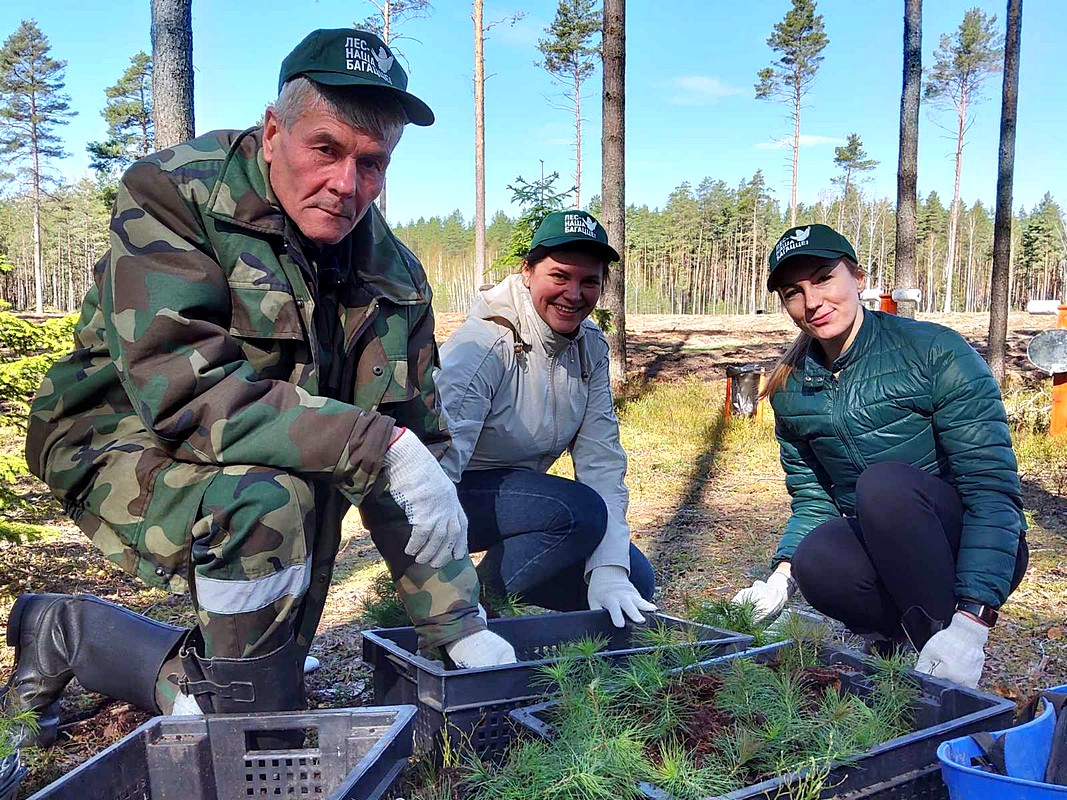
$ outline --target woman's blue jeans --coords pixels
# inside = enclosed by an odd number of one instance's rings
[[[606,504],[595,490],[579,482],[528,470],[496,469],[465,472],[457,488],[459,499],[469,521],[468,545],[471,552],[487,552],[477,571],[489,595],[513,595],[524,602],[561,612],[588,609],[585,563],[605,535],[607,520]],[[644,599],[651,600],[655,587],[654,573],[646,557],[631,542],[629,579]]]

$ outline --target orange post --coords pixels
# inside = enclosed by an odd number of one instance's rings
[[[881,293],[879,310],[891,314],[897,314],[897,303],[892,298],[891,293]]]
[[[1067,433],[1067,373],[1058,373],[1053,375],[1052,404],[1049,431],[1049,436],[1056,436]],[[1057,329],[1067,329],[1067,304],[1058,306]]]
[[[1052,403],[1049,431],[1049,436],[1057,436],[1067,433],[1067,373],[1058,373],[1053,376]]]
[[[726,394],[724,416],[724,421],[728,421],[730,419],[732,400],[732,378],[727,374],[726,381]]]

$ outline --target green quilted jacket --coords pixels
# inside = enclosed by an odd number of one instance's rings
[[[856,479],[872,463],[892,461],[911,464],[950,483],[959,493],[964,509],[962,536],[957,560],[956,595],[999,606],[1007,599],[1020,535],[1025,528],[1017,467],[999,388],[985,362],[955,331],[937,325],[864,310],[863,323],[852,346],[827,369],[814,341],[803,363],[771,399],[792,510],[773,561],[789,560],[801,539],[812,529],[833,517],[854,515]]]

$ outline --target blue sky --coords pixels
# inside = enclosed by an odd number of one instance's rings
[[[786,106],[753,99],[757,72],[773,60],[765,39],[789,7],[787,0],[677,0],[669,5],[651,0],[628,2],[627,202],[662,208],[674,187],[710,176],[735,184],[761,167],[783,208],[789,200],[790,150],[774,143],[792,134]],[[881,162],[864,190],[895,199],[903,0],[819,0],[829,40],[823,65],[803,111],[799,199],[810,204],[831,187],[833,149],[851,132],[859,133],[870,155]],[[434,108],[438,122],[430,128],[409,127],[390,166],[389,217],[396,222],[459,210],[469,219],[473,212],[473,71],[471,4],[468,0],[437,0],[430,18],[410,21],[400,32],[416,39],[397,43],[411,66],[410,88]],[[348,26],[372,11],[367,0],[291,0],[285,3],[238,0],[193,0],[196,131],[251,126],[274,97],[279,61],[310,29]],[[487,207],[514,213],[506,187],[518,175],[538,177],[543,164],[569,184],[573,173],[573,115],[553,106],[558,89],[538,65],[536,43],[553,18],[555,0],[486,0],[486,22],[523,10],[527,16],[515,25],[494,27],[486,43]],[[71,156],[57,166],[68,179],[87,173],[86,142],[104,138],[104,88],[115,82],[137,49],[150,50],[148,0],[6,0],[0,4],[0,36],[8,36],[23,18],[34,18],[51,41],[53,56],[67,61],[67,90],[79,115],[61,131]],[[1067,76],[1067,30],[1062,23],[1063,0],[1026,0],[1024,14],[1014,206],[1035,204],[1047,190],[1067,201],[1067,150],[1063,146]],[[968,138],[961,189],[964,199],[992,202],[995,194],[1000,75],[988,81]],[[919,167],[920,190],[951,198],[953,173],[952,111],[921,111]],[[929,0],[924,5],[924,64],[929,65],[940,34],[956,29],[967,7],[977,4],[1003,21],[1005,3],[983,0]],[[584,130],[583,202],[600,188],[600,72],[589,83]]]

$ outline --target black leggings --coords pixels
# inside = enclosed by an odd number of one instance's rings
[[[955,562],[961,535],[963,508],[957,491],[946,482],[908,464],[885,462],[870,466],[856,481],[856,517],[842,517],[819,525],[802,539],[792,558],[792,574],[805,599],[817,610],[839,621],[856,633],[879,633],[890,637],[900,635],[902,624],[915,646],[920,648],[934,631],[948,624],[955,610]],[[1021,581],[1028,562],[1028,548],[1021,535],[1011,586],[1012,592]]]

